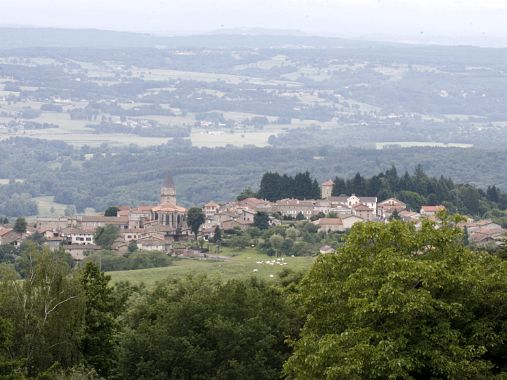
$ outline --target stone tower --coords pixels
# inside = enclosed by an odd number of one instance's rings
[[[161,199],[161,204],[171,204],[176,205],[176,190],[173,179],[169,171],[167,171],[165,175],[164,181],[160,191]]]
[[[327,199],[331,197],[334,184],[332,180],[329,180],[321,184],[321,195],[322,199]]]

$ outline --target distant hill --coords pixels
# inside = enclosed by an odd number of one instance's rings
[[[94,29],[70,29],[23,27],[0,27],[0,49],[28,48],[39,47],[80,48],[147,48],[162,47],[175,48],[182,47],[231,48],[235,47],[252,48],[285,47],[289,46],[298,47],[333,48],[383,46],[403,46],[405,45],[380,42],[359,41],[328,37],[308,36],[299,31],[274,30],[266,29],[234,29],[222,30],[203,35],[181,36],[163,36],[139,33],[100,30]]]

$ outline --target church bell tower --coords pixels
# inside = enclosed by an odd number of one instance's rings
[[[164,181],[162,186],[161,189],[160,196],[161,194],[161,204],[171,204],[176,205],[176,190],[173,179],[169,171],[167,171],[165,175]]]

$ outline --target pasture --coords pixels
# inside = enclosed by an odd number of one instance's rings
[[[167,267],[125,271],[107,272],[111,275],[113,283],[124,281],[128,281],[133,284],[144,284],[149,287],[154,285],[156,282],[170,278],[173,279],[181,278],[188,275],[205,274],[213,278],[218,278],[224,281],[232,279],[246,279],[250,277],[255,277],[268,282],[276,282],[278,275],[285,268],[297,271],[306,271],[314,261],[314,257],[285,257],[277,259],[258,252],[254,249],[248,249],[232,251],[224,248],[220,255],[230,256],[228,260],[215,261],[211,259],[207,260],[189,259],[176,259],[172,265]]]

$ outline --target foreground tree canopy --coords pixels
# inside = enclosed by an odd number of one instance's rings
[[[300,285],[298,299],[304,305],[306,320],[299,340],[293,342],[294,352],[283,368],[290,379],[480,379],[503,378],[507,373],[507,323],[507,269],[505,261],[491,255],[471,252],[463,246],[462,234],[450,219],[445,219],[442,227],[438,229],[428,220],[418,232],[412,225],[397,221],[386,225],[373,223],[359,224],[353,228],[346,244],[337,254],[320,257]]]
[[[162,283],[129,313],[127,331],[120,351],[119,374],[124,379],[280,379],[282,364],[290,354],[290,348],[285,342],[286,336],[295,336],[299,328],[299,318],[281,291],[253,279],[247,282],[233,280],[223,284],[201,277],[196,277],[180,281]]]

